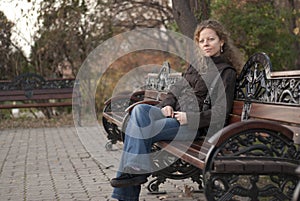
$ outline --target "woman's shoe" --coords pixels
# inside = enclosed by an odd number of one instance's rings
[[[119,177],[111,179],[111,181],[110,182],[112,187],[118,188],[132,186],[140,185],[147,182],[148,181],[147,178],[150,174],[149,173],[145,173],[145,171],[138,171],[130,167],[126,167],[125,169],[124,167],[124,171]]]

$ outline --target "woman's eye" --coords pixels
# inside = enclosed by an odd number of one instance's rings
[[[206,41],[204,40],[209,41],[214,41],[216,39],[213,37],[209,37],[211,38],[203,39],[199,40],[199,43],[202,44]]]

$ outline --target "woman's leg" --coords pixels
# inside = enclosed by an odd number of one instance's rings
[[[113,189],[112,198],[119,199],[117,200],[132,201],[139,201],[139,196],[141,189],[141,185],[137,185],[135,186],[131,186],[119,188],[115,188]],[[121,172],[117,172],[117,176],[118,178],[121,174]]]
[[[125,138],[124,142],[123,153],[120,166],[120,170],[122,170],[126,167],[137,167],[143,170],[150,172],[152,171],[151,166],[152,164],[151,159],[149,156],[154,138],[157,142],[159,139],[172,140],[176,134],[180,126],[177,120],[172,118],[165,118],[160,109],[160,108],[150,105],[142,104],[136,106],[132,111],[125,133]]]
[[[152,141],[148,136],[151,135],[152,125],[151,127],[152,122],[165,118],[161,112],[159,108],[148,105],[141,104],[136,106],[132,111],[125,133],[126,134],[123,147],[123,152],[119,170],[117,173],[117,178],[120,177],[124,167],[129,166],[137,166],[142,169],[150,171],[151,167],[149,156],[139,156],[143,154],[147,154],[151,151]],[[131,186],[119,188],[114,188],[113,192],[112,197],[120,200],[138,201],[141,188],[140,184],[135,186]],[[141,166],[141,164],[145,164]]]
[[[122,157],[118,174],[117,175],[117,179],[121,174],[119,173],[123,171],[125,167],[134,167],[142,170],[148,173],[152,171],[151,148],[153,143],[162,140],[173,140],[174,138],[180,140],[186,140],[190,138],[188,134],[189,131],[186,126],[181,126],[176,119],[172,118],[165,118],[160,109],[154,106],[146,105],[142,104],[135,107],[132,112],[125,132],[126,136],[125,137]],[[130,200],[129,198],[135,199],[139,197],[140,189],[140,185],[135,186],[131,186],[123,188],[115,188],[112,197],[119,199]],[[124,199],[125,196],[128,199]]]

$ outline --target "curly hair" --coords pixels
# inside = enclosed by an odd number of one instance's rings
[[[219,38],[224,41],[223,50],[220,55],[225,61],[231,65],[236,69],[238,73],[240,72],[242,67],[243,67],[244,62],[243,61],[243,57],[241,51],[239,51],[239,49],[235,47],[232,41],[229,36],[229,34],[218,20],[209,19],[201,22],[197,27],[194,33],[194,40],[197,44],[198,43],[201,31],[206,28],[209,28],[215,31]]]

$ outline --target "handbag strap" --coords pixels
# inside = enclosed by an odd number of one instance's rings
[[[211,95],[219,79],[219,76],[217,75],[212,82],[209,88],[208,87],[208,92],[204,101],[202,112],[203,111],[210,109],[211,105],[211,102],[210,93]],[[229,67],[227,63],[226,66],[227,67],[222,68],[219,72],[220,78],[222,74],[225,70],[230,68],[233,69],[230,65]]]

